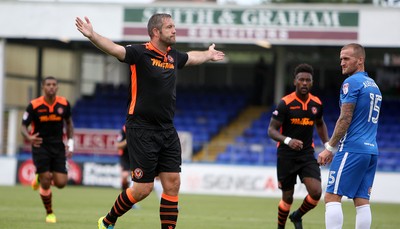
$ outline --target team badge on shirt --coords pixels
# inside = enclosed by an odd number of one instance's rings
[[[316,107],[312,107],[311,110],[314,115],[317,113],[317,108]]]
[[[169,63],[174,63],[174,60],[172,56],[168,55],[167,58]]]
[[[63,114],[64,110],[62,107],[59,107],[57,110],[58,114],[61,114],[59,115]]]
[[[342,89],[344,94],[347,94],[349,89],[349,85],[350,84],[347,83],[343,84],[343,85]]]
[[[29,116],[29,113],[25,111],[23,115],[23,120],[27,120]]]

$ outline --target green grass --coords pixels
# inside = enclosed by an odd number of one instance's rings
[[[37,192],[32,191],[29,186],[0,186],[0,228],[11,229],[45,229],[49,228],[58,229],[76,229],[96,228],[97,219],[108,212],[120,191],[112,188],[102,188],[75,186],[69,186],[62,190],[53,189],[53,206],[58,222],[54,224],[48,224],[44,223],[45,211]],[[262,229],[276,228],[277,206],[279,199],[267,198],[220,196],[194,195],[185,195],[181,194],[179,203],[180,211],[177,228],[194,229],[206,228],[211,229]],[[140,203],[140,209],[130,211],[118,220],[116,229],[141,228],[151,229],[160,227],[158,211],[159,204],[155,193]],[[390,204],[372,203],[373,219],[372,228],[387,229],[399,228],[400,222],[398,215],[400,208],[400,204]],[[324,206],[321,201],[317,207],[303,218],[303,224],[305,229],[319,229],[324,228]],[[344,229],[354,228],[355,210],[351,201],[344,201],[343,208],[345,219]],[[297,208],[302,200],[296,199],[292,209]],[[286,228],[294,228],[289,221]]]

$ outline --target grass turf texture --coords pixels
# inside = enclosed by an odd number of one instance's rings
[[[30,186],[17,186],[0,186],[0,228],[13,229],[35,229],[40,228],[69,229],[76,228],[83,229],[96,228],[98,218],[108,212],[121,190],[111,188],[106,188],[75,186],[69,186],[60,191],[53,187],[53,208],[57,218],[57,224],[45,224],[45,211],[38,193],[32,190]],[[255,229],[276,228],[278,199],[269,198],[220,196],[194,195],[181,194],[179,202],[180,211],[177,228],[194,229],[206,228],[215,229]],[[117,221],[115,229],[142,228],[152,229],[160,227],[158,211],[159,205],[156,195],[154,193],[140,203],[140,209],[131,210]],[[400,211],[400,204],[392,204],[372,203],[373,222],[371,228],[387,229],[398,228],[400,224],[400,219],[397,215]],[[303,227],[309,229],[319,229],[324,228],[324,209],[323,200],[316,208],[303,217]],[[344,201],[343,208],[345,219],[344,229],[354,228],[355,210],[351,201]],[[296,199],[291,210],[297,209],[302,200]],[[293,228],[292,223],[288,219],[286,228]]]

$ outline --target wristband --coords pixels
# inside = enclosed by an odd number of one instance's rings
[[[293,138],[287,137],[284,139],[284,144],[289,145],[289,143],[292,139]]]
[[[328,143],[330,142],[326,142],[325,144],[324,142],[325,149],[331,152],[333,152],[335,150],[334,147],[333,147]]]
[[[74,141],[71,137],[70,139],[68,139],[67,143],[68,151],[73,152],[74,150]]]

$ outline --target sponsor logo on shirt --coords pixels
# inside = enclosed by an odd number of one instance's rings
[[[291,120],[291,124],[296,125],[311,126],[315,125],[314,124],[314,121],[313,121],[308,118],[292,118]]]
[[[39,118],[41,122],[56,121],[61,121],[62,119],[62,117],[60,116],[54,115],[56,114],[52,114],[50,115],[46,116],[48,115],[40,116]]]
[[[157,59],[153,58],[151,58],[152,64],[153,66],[160,67],[164,69],[174,69],[174,65],[172,63],[164,62],[161,61]]]

